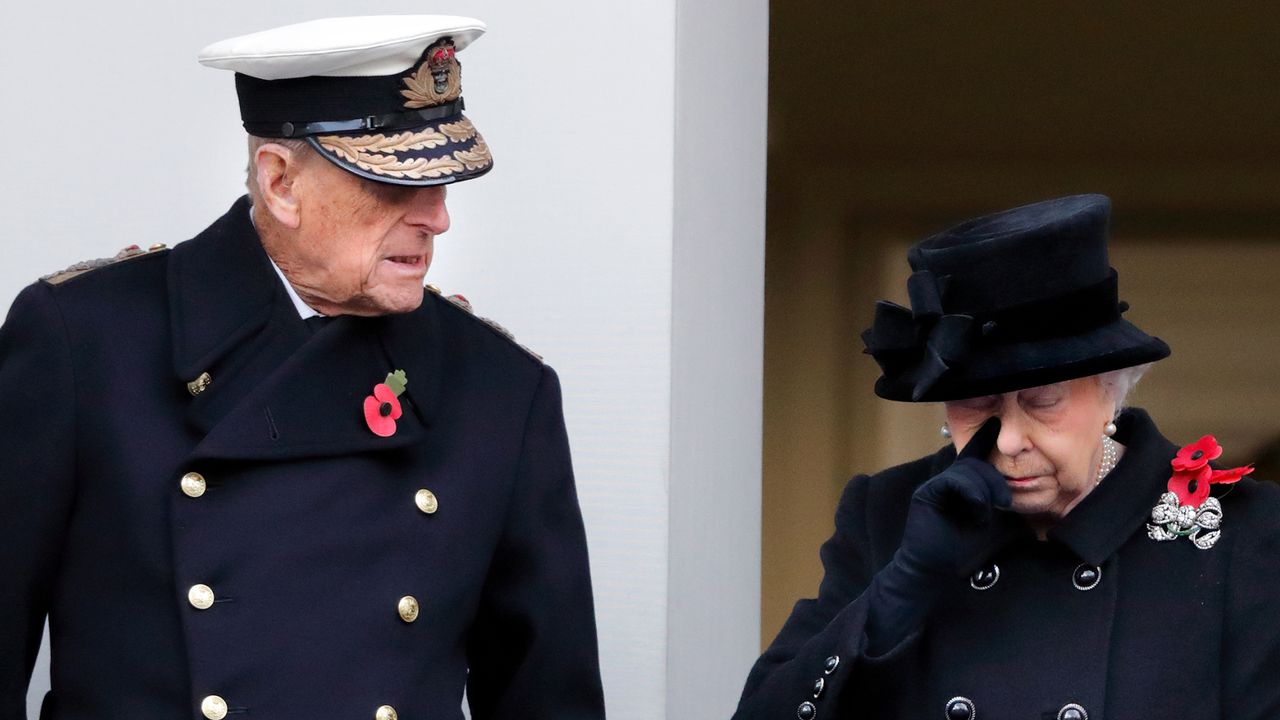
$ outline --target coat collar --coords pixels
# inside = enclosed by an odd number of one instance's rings
[[[436,297],[429,294],[423,307],[409,314],[371,318],[337,317],[313,335],[291,304],[250,221],[248,198],[240,198],[225,215],[196,238],[173,249],[169,273],[175,370],[184,382],[208,371],[214,376],[208,389],[190,400],[188,418],[204,435],[194,453],[201,458],[280,459],[365,452],[402,447],[420,441],[427,430],[439,387],[441,359]],[[394,369],[405,369],[409,382],[395,436],[380,438],[369,430],[362,415],[363,400]]]
[[[1170,462],[1178,448],[1163,437],[1146,411],[1134,408],[1125,411],[1117,421],[1116,440],[1125,446],[1125,453],[1113,471],[1048,533],[1049,539],[1061,542],[1089,564],[1100,565],[1117,551],[1138,530],[1146,523],[1152,509],[1164,492],[1171,473]]]
[[[192,240],[179,244],[170,254],[167,280],[170,300],[174,369],[183,380],[192,380],[212,367],[236,346],[263,327],[271,317],[273,306],[283,291],[271,268],[269,259],[251,222],[249,197],[245,196],[235,202],[230,210]]]

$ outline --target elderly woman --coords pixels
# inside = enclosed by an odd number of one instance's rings
[[[920,243],[909,251],[911,309],[881,302],[864,341],[883,372],[875,392],[888,400],[943,403],[949,445],[932,456],[850,481],[837,510],[835,533],[820,551],[826,572],[817,599],[801,601],[750,675],[735,718],[877,718],[1075,720],[1175,718],[1280,718],[1280,487],[1240,479],[1249,469],[1222,470],[1208,464],[1222,452],[1209,435],[1181,450],[1163,437],[1145,411],[1123,408],[1126,394],[1149,364],[1169,355],[1168,346],[1124,320],[1106,250],[1109,200],[1093,194],[1044,202],[973,220]]]

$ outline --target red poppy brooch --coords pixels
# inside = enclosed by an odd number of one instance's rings
[[[369,429],[378,437],[390,437],[396,433],[396,421],[402,416],[402,409],[399,397],[407,388],[407,378],[404,370],[397,370],[387,375],[385,381],[374,386],[372,394],[364,399],[363,408],[364,416]]]
[[[1196,442],[1181,448],[1171,462],[1173,473],[1159,502],[1152,510],[1148,531],[1149,538],[1159,541],[1171,541],[1185,536],[1199,549],[1206,550],[1214,546],[1220,536],[1223,513],[1219,499],[1209,496],[1211,485],[1235,483],[1253,471],[1252,465],[1225,470],[1215,470],[1208,464],[1222,455],[1222,448],[1213,436],[1207,435]]]

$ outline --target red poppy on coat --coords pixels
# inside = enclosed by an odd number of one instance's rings
[[[391,437],[396,431],[396,420],[400,418],[402,414],[401,404],[393,390],[387,384],[381,383],[374,387],[373,395],[366,397],[364,401],[364,415],[369,428],[376,435],[383,437]]]
[[[1198,508],[1209,495],[1212,475],[1212,469],[1206,466],[1194,471],[1175,472],[1168,482],[1167,487],[1169,491],[1176,494],[1181,505],[1187,505]]]
[[[1175,471],[1197,471],[1206,466],[1211,461],[1221,456],[1222,448],[1212,435],[1206,435],[1196,442],[1180,449],[1172,461],[1172,465]]]
[[[1226,470],[1214,470],[1209,483],[1216,484],[1226,484],[1235,483],[1245,476],[1251,474],[1255,468],[1251,464],[1246,466],[1234,468]]]

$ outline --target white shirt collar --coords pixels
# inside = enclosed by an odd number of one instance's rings
[[[281,269],[268,254],[272,267],[282,283],[289,297],[303,321],[312,317],[324,317],[323,314],[315,310],[305,303],[298,294]],[[256,223],[254,220],[252,206],[250,206],[249,212],[251,221],[256,229]]]
[[[305,320],[312,317],[322,317],[323,315],[306,304],[301,298],[286,277],[281,269],[272,259],[270,263],[283,284],[288,295],[302,319]]]

